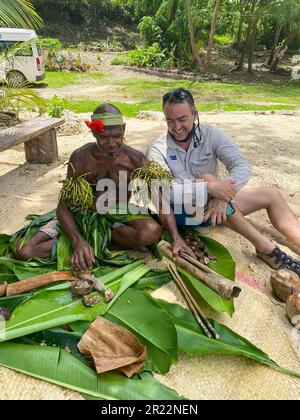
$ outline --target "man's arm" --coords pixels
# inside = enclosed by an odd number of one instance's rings
[[[229,178],[235,180],[236,182],[235,186],[238,191],[245,186],[248,182],[251,176],[252,171],[250,163],[248,161],[229,137],[221,130],[215,127],[211,127],[212,144],[213,150],[219,160],[225,165],[227,170],[229,174]]]
[[[156,208],[157,213],[161,224],[166,230],[170,234],[172,241],[173,252],[174,258],[182,251],[187,253],[195,258],[193,251],[187,246],[185,242],[180,235],[178,231],[175,217],[172,209],[169,202],[164,199],[161,193],[159,193],[159,196],[151,197],[152,201]],[[145,156],[141,154],[140,166],[145,166],[147,163]],[[157,162],[157,161],[152,154],[150,158]],[[160,165],[165,168],[166,163],[164,165]],[[169,170],[168,165],[166,170]],[[158,163],[161,164],[160,160]]]
[[[71,259],[71,263],[73,267],[77,270],[83,270],[92,269],[95,258],[93,249],[83,238],[79,232],[75,220],[73,213],[65,202],[60,201],[57,208],[57,216],[62,229],[67,235],[71,241],[73,249],[73,254]],[[75,170],[75,175],[70,164],[68,167],[67,177],[74,176],[79,176],[85,172],[80,171],[80,164],[78,164],[78,157],[75,152],[70,158],[70,162],[73,166]]]

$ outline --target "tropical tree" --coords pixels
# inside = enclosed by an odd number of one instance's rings
[[[42,26],[42,20],[35,10],[31,2],[27,0],[6,0],[0,2],[0,26],[5,27],[11,27],[34,28],[38,28]]]

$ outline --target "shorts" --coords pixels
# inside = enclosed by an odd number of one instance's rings
[[[175,214],[175,216],[176,222],[178,227],[190,227],[188,226],[195,227],[207,227],[211,226],[211,218],[206,222],[196,225],[188,223],[186,219],[192,219],[192,216],[186,213],[184,208],[182,208],[182,213],[180,214]],[[229,216],[233,215],[235,213],[235,209],[231,203],[228,203],[227,208],[226,215]]]
[[[39,232],[42,232],[49,236],[51,239],[55,239],[58,235],[58,222],[59,224],[57,217],[56,217],[52,219],[47,223],[47,224],[40,228]],[[117,227],[125,226],[125,224],[123,223],[118,222],[114,222],[111,228],[114,229],[119,228]]]

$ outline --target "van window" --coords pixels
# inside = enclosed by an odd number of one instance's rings
[[[42,56],[42,52],[39,44],[36,44],[37,51],[39,56]]]
[[[24,47],[18,50],[15,54],[15,56],[31,56],[33,55],[32,48],[30,45],[25,45]],[[0,41],[0,53],[3,53],[14,46],[17,43],[14,41]]]

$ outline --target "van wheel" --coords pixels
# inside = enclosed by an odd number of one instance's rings
[[[11,82],[13,85],[17,86],[22,84],[26,82],[26,78],[25,77],[21,72],[17,71],[10,71],[7,75],[6,77],[7,81]]]

